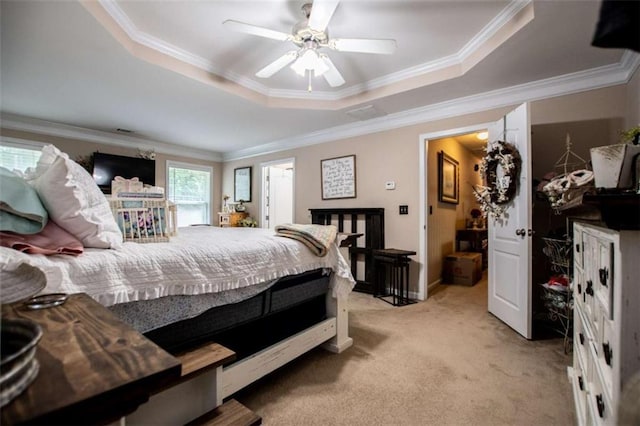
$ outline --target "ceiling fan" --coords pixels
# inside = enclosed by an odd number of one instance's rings
[[[327,54],[319,50],[326,48],[342,52],[354,52],[380,54],[392,54],[396,48],[396,40],[388,39],[331,39],[328,34],[327,26],[340,0],[316,0],[312,3],[303,4],[302,8],[305,18],[294,25],[290,34],[233,20],[227,20],[222,23],[231,30],[282,41],[289,41],[296,45],[298,49],[289,51],[257,72],[256,76],[262,78],[268,78],[292,63],[291,68],[297,73],[302,76],[308,75],[309,83],[307,90],[311,91],[311,77],[322,75],[331,87],[338,87],[346,82]]]

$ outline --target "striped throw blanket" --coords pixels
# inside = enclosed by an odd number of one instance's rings
[[[294,239],[302,242],[316,255],[322,257],[326,255],[330,247],[335,241],[337,233],[337,228],[333,225],[299,224],[283,224],[275,227],[276,235]]]

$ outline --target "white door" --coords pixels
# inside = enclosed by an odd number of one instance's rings
[[[262,216],[262,228],[272,228],[280,224],[293,222],[293,184],[294,164],[293,160],[282,160],[284,161],[272,162],[262,166],[263,185]]]
[[[293,168],[288,167],[272,167],[270,171],[270,181],[269,185],[270,189],[269,222],[271,228],[281,224],[293,222]]]
[[[495,220],[488,218],[489,256],[488,308],[490,312],[527,339],[531,339],[532,329],[531,296],[532,292],[531,281],[531,196],[530,155],[530,132],[529,105],[525,103],[489,127],[489,141],[501,140],[516,145],[522,159],[522,168],[517,193],[501,219]]]

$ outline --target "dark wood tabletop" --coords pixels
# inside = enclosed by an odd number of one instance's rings
[[[33,320],[43,328],[43,336],[37,347],[36,357],[40,365],[40,370],[36,379],[24,392],[1,409],[1,424],[106,424],[132,412],[154,392],[179,378],[181,369],[180,361],[121,321],[106,308],[85,294],[70,295],[65,305],[39,310],[30,310],[21,303],[2,305],[2,319],[19,318]]]
[[[373,250],[373,254],[378,256],[399,257],[404,257],[409,256],[416,255],[415,251],[397,249],[393,248],[386,249],[379,249]]]

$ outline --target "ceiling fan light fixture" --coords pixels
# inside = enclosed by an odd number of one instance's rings
[[[355,52],[377,54],[393,54],[397,48],[396,41],[391,39],[330,39],[327,27],[330,20],[335,12],[340,0],[315,0],[305,4],[302,8],[305,18],[294,25],[290,34],[234,20],[226,20],[223,24],[232,30],[262,37],[291,42],[296,46],[298,50],[291,50],[258,71],[255,75],[259,78],[269,78],[289,65],[299,75],[308,78],[309,83],[308,90],[312,91],[311,82],[315,76],[322,76],[332,88],[339,87],[345,84],[345,79],[330,58],[325,54],[320,52],[319,48],[347,52]]]
[[[298,59],[290,66],[291,69],[295,71],[295,73],[302,77],[306,76],[306,69],[301,63]]]
[[[298,57],[291,67],[299,76],[306,76],[306,70],[313,71],[316,76],[319,76],[325,73],[328,69],[328,67],[320,57],[315,48],[305,48],[298,56]]]

